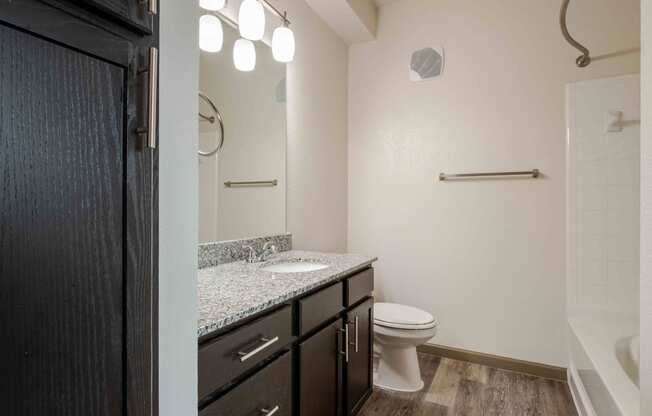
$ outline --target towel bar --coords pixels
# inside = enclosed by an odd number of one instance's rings
[[[530,176],[533,178],[538,178],[541,174],[539,169],[534,169],[530,171],[522,171],[500,172],[475,173],[453,174],[439,173],[439,180],[443,181],[451,179],[477,178],[496,177],[521,176]]]

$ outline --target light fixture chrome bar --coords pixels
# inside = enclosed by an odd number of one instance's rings
[[[451,179],[459,179],[482,178],[500,177],[523,176],[530,176],[533,178],[538,178],[541,174],[539,169],[534,169],[530,171],[527,171],[495,172],[477,173],[451,174],[441,173],[439,175],[439,180],[443,181]]]
[[[230,181],[224,182],[225,187],[229,188],[240,187],[273,187],[278,185],[278,180],[272,180],[268,181],[242,181],[238,182],[234,181]]]
[[[286,25],[290,25],[290,21],[287,18],[287,14],[286,12],[282,13],[274,6],[267,0],[259,0],[269,11],[277,15],[277,16],[283,20]]]
[[[289,26],[291,23],[287,17],[287,13],[282,13],[270,3],[266,0],[258,0],[265,6],[267,10],[278,16],[278,17],[282,19],[285,25]],[[206,13],[212,14],[219,18],[224,22],[238,31],[239,27],[237,22],[229,17],[218,11],[208,12]]]
[[[211,14],[217,17],[225,23],[230,26],[235,30],[239,30],[239,26],[237,22],[223,14],[219,12],[209,12],[209,14]]]

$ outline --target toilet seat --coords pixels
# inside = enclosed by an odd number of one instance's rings
[[[420,309],[404,305],[392,303],[376,303],[374,306],[374,323],[379,326],[389,328],[408,330],[417,330],[430,329],[435,328],[437,324],[434,318],[431,314]]]

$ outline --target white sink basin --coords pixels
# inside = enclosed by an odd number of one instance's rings
[[[309,272],[321,270],[328,268],[329,266],[325,264],[315,262],[305,261],[288,261],[286,262],[276,263],[261,268],[261,270],[269,272],[278,273],[296,273]]]

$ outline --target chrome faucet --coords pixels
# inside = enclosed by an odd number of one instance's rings
[[[270,258],[277,253],[277,247],[270,242],[266,242],[263,247],[261,252],[259,254],[253,245],[246,245],[242,248],[249,250],[249,252],[246,261],[248,263],[254,263],[267,261]]]

